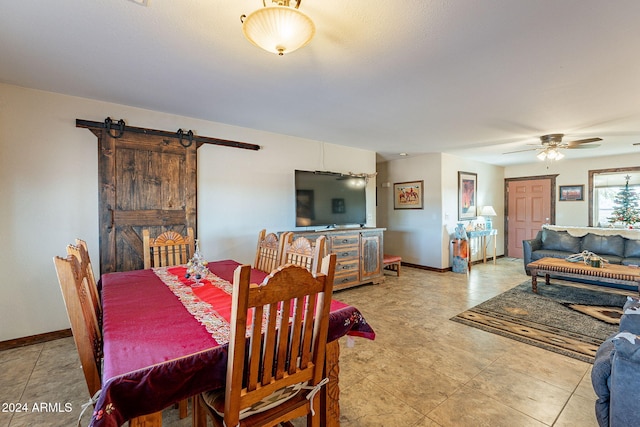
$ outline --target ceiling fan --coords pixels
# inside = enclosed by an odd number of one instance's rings
[[[561,141],[565,134],[557,134],[548,134],[540,137],[541,144],[528,144],[531,145],[536,145],[536,147],[527,149],[508,152],[503,154],[508,154],[527,151],[540,150],[537,156],[540,160],[559,160],[565,156],[559,149],[585,149],[596,148],[600,146],[600,144],[590,144],[595,142],[602,141],[602,138],[597,137],[565,142]]]

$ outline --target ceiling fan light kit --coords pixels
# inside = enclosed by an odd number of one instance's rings
[[[267,51],[281,56],[294,51],[308,44],[315,34],[315,26],[312,20],[305,14],[298,10],[302,0],[271,0],[271,5],[267,6],[266,0],[263,0],[263,8],[257,10],[248,15],[241,15],[242,30],[246,38],[253,44]]]
[[[603,140],[599,137],[589,138],[568,142],[563,142],[562,139],[565,134],[548,134],[540,137],[541,144],[534,148],[509,152],[503,154],[508,154],[526,151],[540,150],[536,157],[542,161],[547,160],[560,160],[565,157],[561,150],[562,149],[578,149],[595,148],[600,146],[600,144],[585,145]]]
[[[565,157],[564,156],[557,148],[547,148],[543,150],[537,155],[537,158],[543,161],[546,160],[560,160]]]

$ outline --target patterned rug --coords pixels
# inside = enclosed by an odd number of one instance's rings
[[[538,279],[538,294],[532,293],[530,280],[519,285],[452,318],[451,320],[494,333],[591,363],[600,344],[610,335],[617,332],[622,309],[627,295],[637,295],[637,293],[617,289],[556,280],[548,286]]]

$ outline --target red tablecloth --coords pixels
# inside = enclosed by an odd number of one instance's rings
[[[91,426],[120,426],[133,417],[159,411],[174,403],[201,392],[224,386],[227,360],[227,345],[218,343],[211,333],[189,312],[170,288],[151,270],[138,270],[129,272],[104,274],[102,280],[104,359],[102,392],[96,404]],[[334,300],[332,301],[328,340],[332,341],[346,334],[374,339],[375,333],[356,308]],[[230,282],[238,262],[227,260],[209,263],[209,269],[217,276]],[[227,299],[219,299],[211,308],[221,313],[230,312],[231,300],[230,294]],[[266,275],[258,270],[252,270],[251,281],[260,284]]]

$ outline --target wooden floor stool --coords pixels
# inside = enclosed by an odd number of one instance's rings
[[[400,276],[400,270],[402,258],[400,256],[384,254],[383,257],[383,263],[384,269],[387,269],[396,272],[398,277]]]

